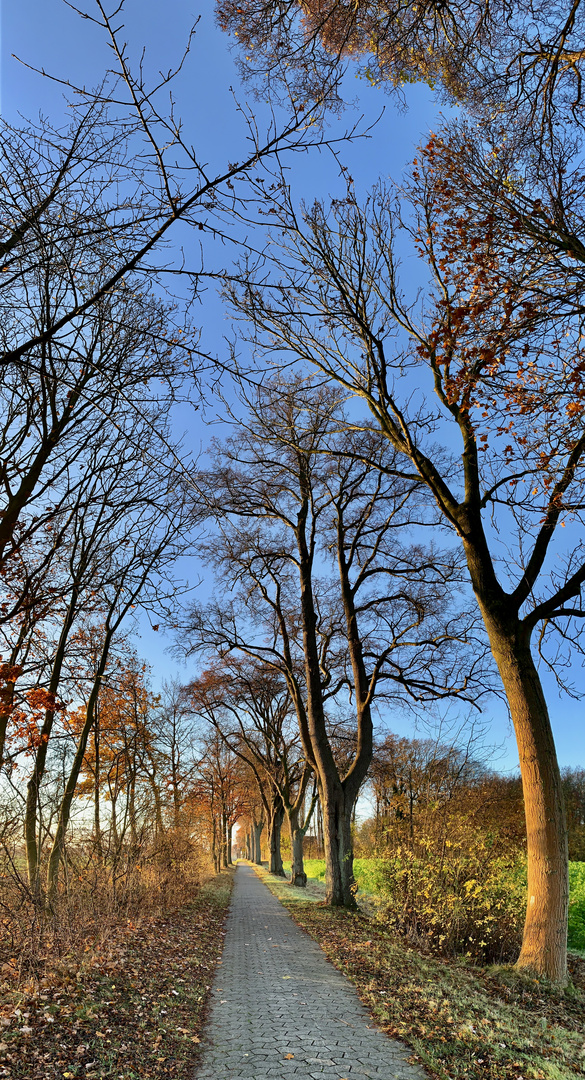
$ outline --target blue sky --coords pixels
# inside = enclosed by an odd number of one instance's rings
[[[65,115],[61,88],[34,73],[12,58],[13,52],[25,63],[76,83],[95,84],[110,61],[107,46],[96,30],[58,0],[4,0],[2,11],[1,107],[3,116],[14,121],[19,113],[34,119],[41,111],[55,120]],[[191,56],[175,87],[178,110],[201,159],[218,169],[244,152],[246,132],[234,100],[245,100],[227,38],[214,25],[213,4],[207,0],[201,11]],[[346,97],[357,101],[335,125],[340,131],[363,114],[366,127],[382,114],[372,137],[344,147],[341,157],[355,179],[358,192],[364,192],[381,176],[399,177],[414,153],[415,145],[437,124],[439,111],[431,93],[425,86],[408,88],[408,110],[399,112],[392,100],[351,73],[346,80]],[[148,70],[167,70],[177,59],[190,27],[199,15],[196,4],[142,0],[128,0],[123,17],[132,56],[137,57],[145,45]],[[585,764],[585,729],[582,703],[560,698],[552,678],[544,675],[561,765]],[[290,176],[295,196],[309,200],[340,191],[337,169],[328,152],[293,157]],[[210,352],[221,352],[229,324],[218,299],[210,292],[201,304],[202,347]],[[187,670],[177,671],[177,662],[162,652],[164,640],[144,625],[137,648],[153,666],[154,681],[175,674],[186,678]],[[517,762],[513,737],[503,706],[494,703],[491,741],[504,747],[497,766],[513,768]],[[209,429],[199,412],[185,420],[188,443],[194,448],[205,445]],[[230,251],[209,246],[205,258],[223,266]],[[405,717],[392,718],[392,728],[407,735],[411,722]],[[198,580],[202,568],[194,561],[185,569],[192,581]],[[572,681],[583,687],[583,674],[578,659]],[[407,271],[417,274],[414,263]],[[262,114],[262,105],[253,105]]]

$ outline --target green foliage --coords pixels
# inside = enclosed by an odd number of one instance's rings
[[[519,947],[526,902],[526,873],[524,857],[501,857],[491,861],[485,859],[486,851],[477,850],[474,854],[455,850],[448,862],[437,858],[417,859],[406,849],[391,857],[365,858],[354,859],[354,871],[360,894],[373,896],[380,902],[379,915],[387,924],[435,951],[466,955],[486,961],[514,959]],[[570,862],[570,896],[568,946],[575,950],[585,950],[585,862]],[[325,881],[325,860],[307,858],[304,863],[308,878],[319,881]]]
[[[372,895],[379,901],[378,916],[387,926],[403,934],[414,943],[448,955],[466,955],[486,962],[515,959],[519,948],[526,901],[524,860],[518,856],[490,858],[489,847],[480,844],[471,852],[448,840],[444,850],[437,852],[429,842],[423,857],[404,847],[388,857],[354,860],[354,873],[361,893]],[[325,860],[305,860],[308,877],[321,879],[325,877]]]
[[[486,962],[514,960],[519,950],[526,902],[526,888],[523,879],[523,862],[520,856],[499,856],[492,858],[486,845],[479,842],[473,851],[454,842],[446,841],[446,851],[429,848],[422,856],[404,847],[386,861],[379,917],[387,924],[405,935],[411,941],[447,955],[463,955]]]
[[[585,862],[570,862],[569,867],[570,893],[569,911],[568,942],[570,948],[578,950],[585,950]]]

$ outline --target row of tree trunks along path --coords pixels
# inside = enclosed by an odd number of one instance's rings
[[[222,960],[213,985],[212,1005],[195,1080],[285,1080],[289,1077],[324,1078],[331,1080],[395,1080],[424,1080],[425,1072],[408,1063],[408,1050],[376,1028],[348,980],[330,965],[318,945],[299,929],[282,906],[249,866],[238,865]]]

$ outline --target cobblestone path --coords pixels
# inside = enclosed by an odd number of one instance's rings
[[[239,863],[228,922],[222,964],[218,967],[212,990],[212,1005],[203,1041],[202,1054],[194,1080],[276,1080],[326,1078],[330,1080],[396,1080],[425,1080],[424,1071],[407,1063],[408,1050],[378,1031],[349,981],[328,962],[318,945],[297,927],[284,908],[249,867]]]

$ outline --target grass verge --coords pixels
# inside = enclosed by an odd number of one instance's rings
[[[259,875],[290,911],[296,922],[318,941],[330,961],[354,983],[359,995],[383,1030],[407,1044],[412,1050],[412,1060],[421,1064],[434,1076],[446,1080],[569,1080],[585,1074],[585,960],[573,954],[570,958],[572,985],[566,992],[515,972],[511,967],[481,968],[459,961],[449,961],[423,954],[407,945],[364,914],[331,909],[297,896],[299,891],[263,871]]]
[[[290,881],[284,879],[271,874],[264,866],[249,863],[261,879],[269,886],[271,890],[278,898],[291,904],[323,902],[326,890],[324,881],[317,879],[309,878],[306,887],[300,888],[291,885]]]
[[[223,947],[223,927],[233,884],[233,874],[225,872],[202,885],[191,903],[164,916],[127,920],[109,926],[107,935],[88,941],[85,948],[52,961],[49,955],[37,977],[15,989],[5,982],[0,988],[0,1077],[28,1080],[72,1080],[79,1077],[124,1080],[184,1080],[192,1075],[212,976]]]

